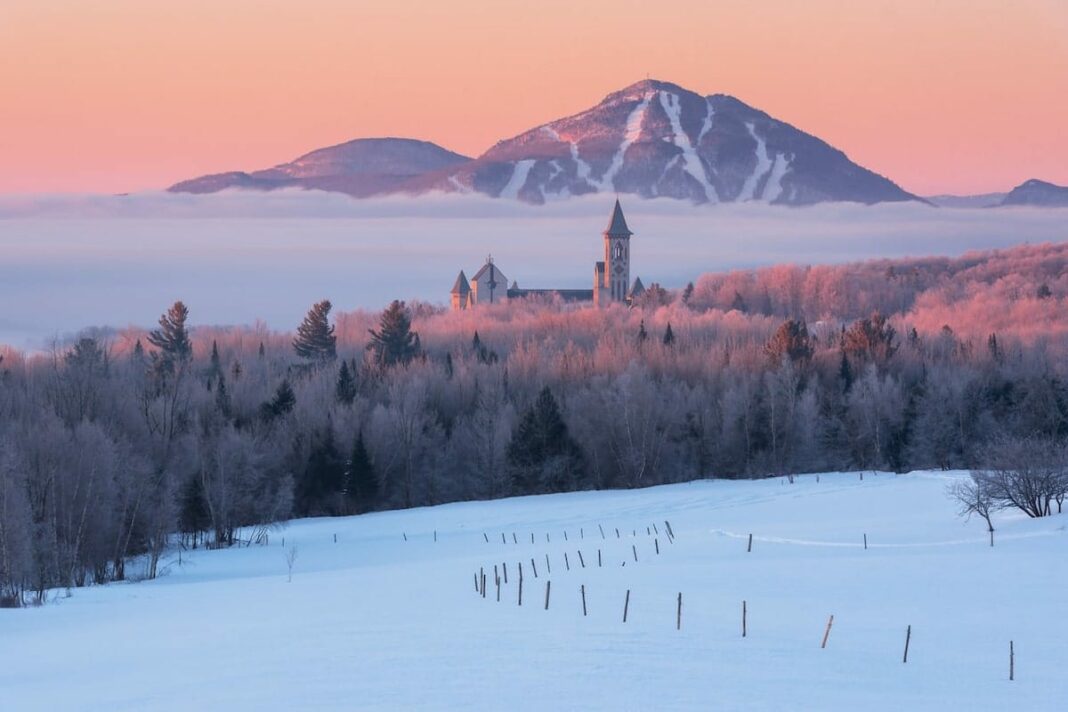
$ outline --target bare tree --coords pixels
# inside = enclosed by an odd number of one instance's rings
[[[987,525],[990,538],[990,546],[994,546],[994,527],[992,523],[992,514],[1004,506],[993,497],[987,476],[983,473],[972,473],[969,479],[958,479],[949,486],[949,494],[960,504],[959,515],[968,519],[973,515],[979,515]]]
[[[293,570],[298,554],[297,546],[293,545],[286,550],[285,559],[288,573],[287,582],[291,582]]]

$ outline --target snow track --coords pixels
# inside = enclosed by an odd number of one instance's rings
[[[653,94],[649,93],[643,96],[639,104],[631,112],[628,117],[623,138],[617,151],[609,167],[599,182],[601,191],[616,191],[615,178],[623,166],[626,150],[640,137],[647,109]]]
[[[509,181],[501,191],[498,197],[513,199],[518,199],[518,194],[525,184],[531,170],[536,162],[534,159],[523,159],[516,163],[513,169],[513,173]]]
[[[762,178],[768,174],[772,167],[772,161],[768,154],[766,143],[755,131],[753,122],[749,122],[745,124],[750,135],[758,143],[755,151],[756,163],[753,173],[747,178],[737,200],[744,201],[756,199],[756,190]]]
[[[682,157],[686,172],[699,182],[704,192],[705,200],[718,203],[719,199],[716,189],[709,181],[703,164],[681,125],[681,107],[678,95],[667,92],[659,92],[660,102],[671,123],[673,143],[682,151]],[[711,125],[710,116],[706,116],[705,122],[707,126]],[[702,129],[702,137],[707,129]],[[712,107],[708,106],[710,112]]]

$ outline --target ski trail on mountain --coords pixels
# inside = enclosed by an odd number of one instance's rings
[[[749,122],[745,124],[749,133],[758,144],[755,151],[757,163],[752,174],[747,178],[737,199],[739,201],[754,200],[755,192],[759,182],[772,168],[772,161],[767,152],[766,142],[755,132],[753,123]]]
[[[791,163],[783,153],[777,153],[767,183],[763,192],[763,198],[769,203],[775,201],[783,192],[782,179],[790,169]]]
[[[623,139],[608,169],[601,179],[599,189],[604,190],[615,190],[615,177],[623,166],[625,153],[632,143],[639,138],[647,109],[652,95],[646,93],[640,103],[629,115],[626,123],[626,127]]]
[[[518,199],[518,193],[525,184],[531,169],[536,161],[533,159],[524,159],[517,162],[514,166],[512,175],[509,181],[501,191],[498,197],[505,198]]]
[[[674,145],[682,151],[682,158],[684,165],[684,170],[699,182],[702,187],[706,200],[713,202],[719,202],[719,197],[715,188],[709,181],[703,165],[696,151],[681,126],[681,107],[679,95],[673,93],[659,92],[660,102],[666,113],[671,124]],[[706,115],[705,123],[709,125],[709,119]]]

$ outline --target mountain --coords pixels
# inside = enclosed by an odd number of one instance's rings
[[[876,202],[921,200],[890,181],[850,161],[842,150],[723,93],[705,97],[668,82],[645,80],[608,96],[599,104],[578,114],[548,123],[498,143],[473,161],[429,143],[396,139],[364,139],[313,152],[293,162],[255,173],[222,173],[179,183],[169,190],[181,192],[212,192],[228,187],[262,189],[291,186],[340,191],[359,197],[379,193],[470,192],[537,203],[597,192],[634,194],[646,198],[667,197],[701,203],[758,201],[788,205],[806,205],[830,201]]]
[[[1068,187],[1059,186],[1051,183],[1035,179],[1031,179],[1016,187],[1005,196],[999,205],[1006,206],[1017,206],[1068,207]]]
[[[925,200],[938,207],[959,208],[982,208],[999,206],[1008,193],[994,193],[967,195],[944,195],[926,196]]]
[[[919,200],[889,180],[851,162],[843,152],[732,97],[720,94],[704,97],[670,83],[645,80],[606,97],[600,104],[576,115],[545,124],[497,144],[473,162],[433,175],[415,179],[409,188],[469,191],[539,203],[549,199],[598,192],[628,193],[647,198],[662,196],[702,203],[758,200],[777,204],[804,205],[828,201],[877,202]]]
[[[369,138],[358,139],[334,146],[313,151],[294,160],[269,169],[252,172],[230,172],[203,176],[178,183],[167,189],[172,192],[210,193],[229,188],[267,190],[293,186],[346,193],[356,197],[364,197],[396,189],[415,176],[463,164],[472,160],[429,142],[400,138]]]

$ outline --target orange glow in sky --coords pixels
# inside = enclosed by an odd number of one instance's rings
[[[594,105],[605,95],[648,75],[706,94],[725,92],[840,147],[854,160],[919,194],[1005,190],[1032,176],[1068,185],[1068,3],[1064,0],[704,0],[655,2],[629,0],[185,0],[1,0],[0,5],[0,192],[115,192],[159,188],[202,173],[268,167],[310,150],[358,137],[392,135],[425,139],[473,156],[500,139]]]

